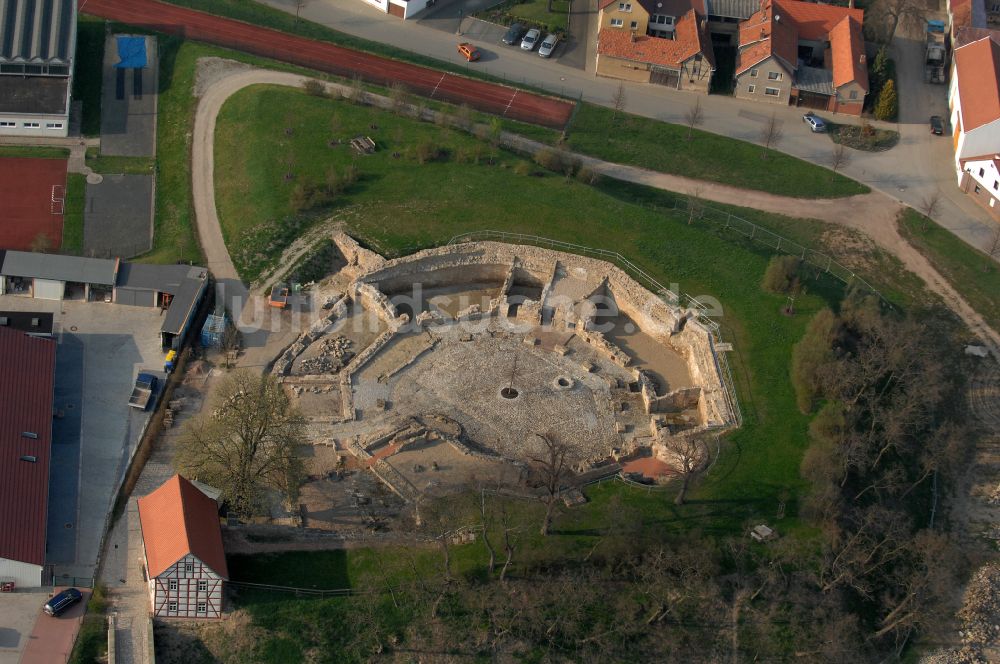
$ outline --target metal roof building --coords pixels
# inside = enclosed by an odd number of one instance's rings
[[[73,68],[76,46],[77,0],[0,0],[0,134],[6,135],[63,137],[67,136]]]
[[[42,585],[42,575],[45,557],[50,454],[52,441],[52,422],[56,344],[54,339],[38,337],[6,327],[0,327],[0,577],[12,578],[17,586],[34,587]]]

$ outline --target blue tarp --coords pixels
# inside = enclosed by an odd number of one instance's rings
[[[129,68],[138,69],[143,68],[147,65],[146,40],[144,37],[127,37],[121,36],[116,38],[117,42],[118,53],[120,60],[115,66],[117,68]]]

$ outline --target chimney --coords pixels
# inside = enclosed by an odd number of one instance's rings
[[[630,35],[631,39],[631,42],[635,43],[637,39],[637,36],[636,31],[631,31]]]

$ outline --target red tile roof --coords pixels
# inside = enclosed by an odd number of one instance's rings
[[[739,28],[739,42],[740,50],[735,74],[741,73],[765,60],[772,55],[777,56],[791,72],[797,67],[797,56],[798,36],[795,24],[783,18],[774,19],[782,13],[774,7],[773,3],[765,2],[758,11],[745,21],[741,22]]]
[[[866,92],[869,88],[864,42],[861,24],[851,16],[846,16],[830,31],[831,53],[833,77],[833,84],[835,88],[853,82],[858,82]]]
[[[1000,44],[987,37],[958,48],[954,53],[954,61],[958,79],[958,92],[960,101],[962,129],[967,132],[1000,119]]]
[[[50,455],[52,439],[53,399],[56,343],[53,339],[32,337],[23,332],[0,327],[0,558],[43,566],[45,554]],[[21,456],[33,456],[36,462],[22,461]],[[23,436],[25,432],[36,434],[37,438]]]
[[[812,41],[824,41],[836,25],[846,16],[852,16],[859,24],[863,24],[864,11],[860,9],[852,9],[834,5],[820,4],[795,0],[781,0],[775,3],[777,12],[781,15],[782,19],[788,18],[792,20],[797,28],[800,39]]]
[[[739,25],[739,51],[736,70],[737,76],[771,56],[776,56],[792,72],[798,67],[798,44],[800,40],[813,41],[831,41],[833,78],[835,87],[857,80],[867,92],[868,87],[867,70],[864,60],[864,41],[862,33],[863,10],[791,0],[765,0],[758,11]]]
[[[701,53],[712,63],[710,48],[706,53],[704,30],[700,29],[698,16],[694,10],[688,10],[677,22],[675,28],[675,39],[668,39],[638,34],[633,41],[632,33],[627,30],[614,28],[600,29],[598,43],[598,54],[638,62],[676,68],[695,55]]]
[[[148,574],[152,577],[157,577],[188,554],[193,555],[224,579],[228,579],[228,574],[219,521],[217,503],[180,475],[175,475],[152,493],[138,500],[139,516],[148,567]]]

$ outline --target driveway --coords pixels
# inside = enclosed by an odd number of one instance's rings
[[[923,57],[919,29],[901,28],[895,52],[900,74],[900,91],[904,113],[898,123],[873,123],[901,132],[900,145],[885,153],[852,152],[852,161],[842,172],[906,204],[920,207],[924,199],[940,188],[943,197],[934,219],[973,246],[980,246],[995,225],[988,214],[959,191],[950,173],[952,163],[947,139],[932,142],[926,130],[927,116],[945,107],[946,86],[931,86],[923,90],[922,71],[917,79],[912,67],[920,68]],[[416,21],[403,21],[358,2],[338,0],[313,0],[300,12],[304,18],[356,36],[395,46],[459,65],[462,61],[455,50],[455,36]],[[757,143],[763,119],[773,112],[787,127],[778,149],[816,164],[828,165],[834,147],[829,138],[811,134],[801,122],[801,110],[789,107],[776,107],[719,96],[700,96],[705,117],[702,130]],[[496,49],[496,59],[482,64],[484,71],[512,82],[526,84],[609,107],[621,81],[600,78],[553,60],[548,61],[509,49]],[[625,82],[626,111],[673,123],[684,123],[684,115],[696,98],[694,93]],[[295,0],[262,0],[265,4],[294,13]],[[859,122],[855,117],[826,115],[841,122]]]
[[[40,595],[42,601],[38,604],[37,617],[20,659],[20,664],[54,664],[66,662],[72,650],[91,592],[82,588],[83,599],[57,618],[42,614],[40,610],[47,598],[47,594]],[[66,586],[58,586],[53,589],[53,594],[61,592]]]

